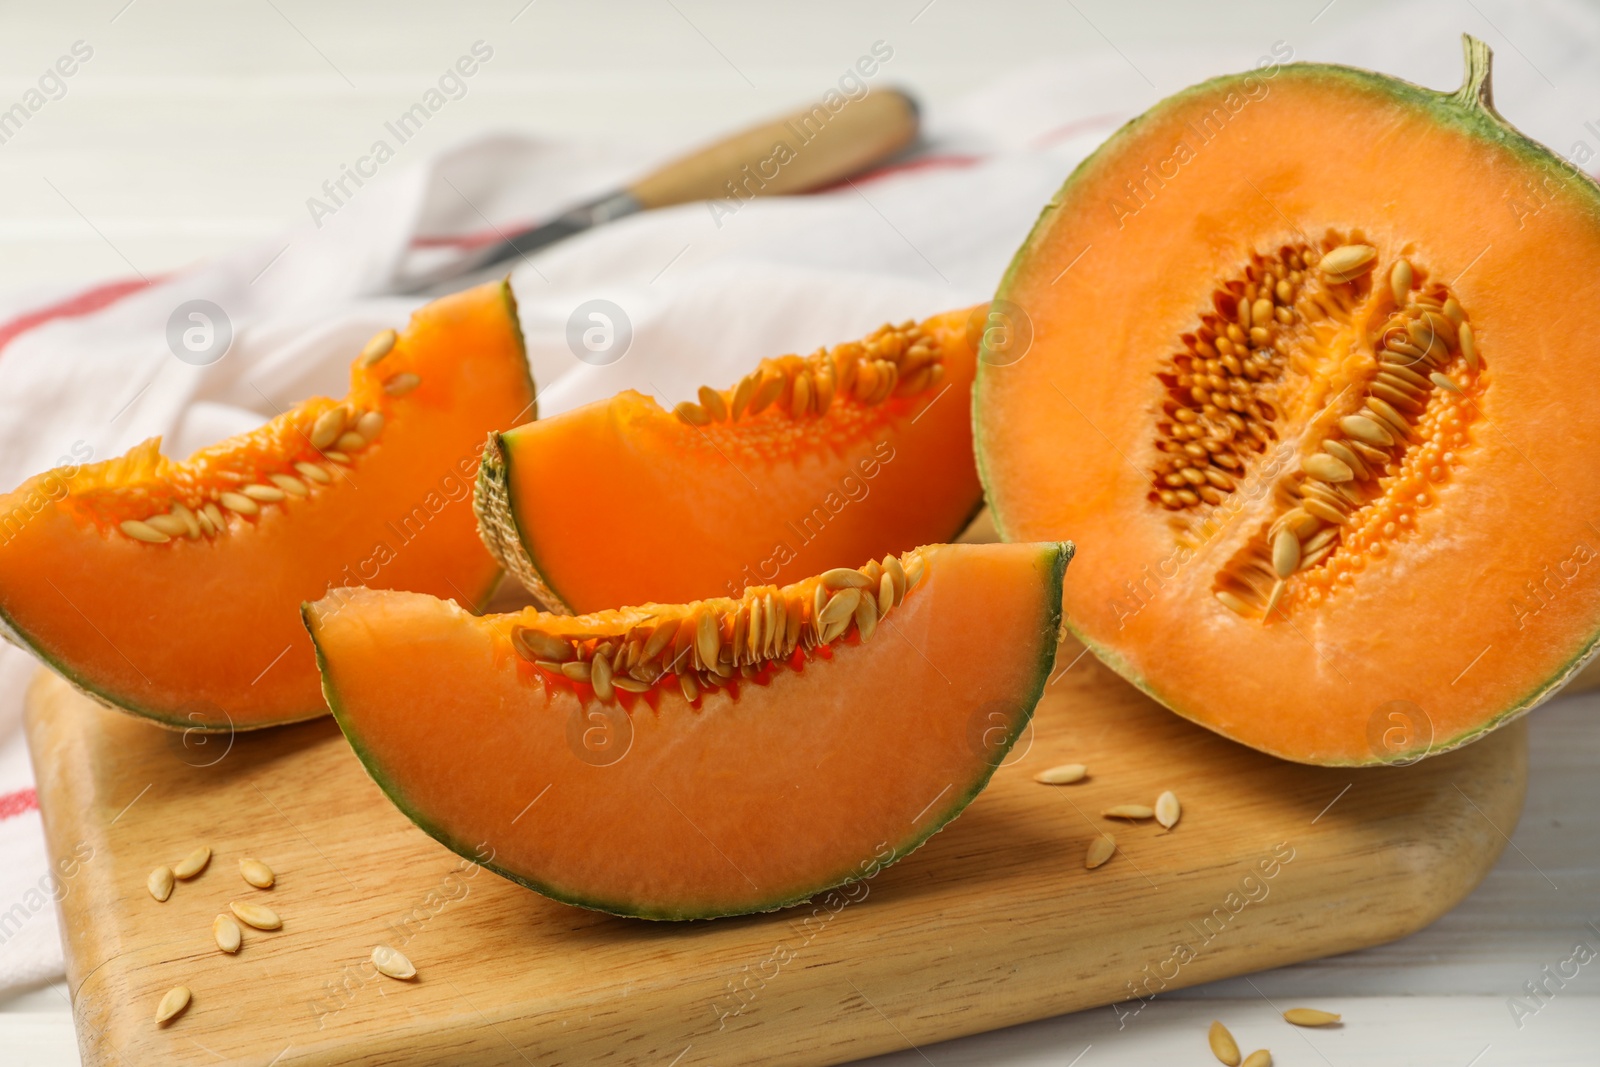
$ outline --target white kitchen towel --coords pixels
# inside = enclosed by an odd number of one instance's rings
[[[1245,41],[1227,49],[1106,49],[1097,57],[1025,70],[927,118],[925,143],[906,160],[825,192],[804,197],[691,205],[635,216],[565,242],[514,264],[513,278],[543,412],[550,415],[629,386],[676,403],[704,382],[734,382],[755,359],[861,335],[883,321],[917,317],[986,299],[1037,213],[1076,163],[1116,127],[1168,93],[1214,73],[1293,59],[1354,63],[1445,89],[1459,84],[1459,31],[1483,36],[1498,52],[1496,83],[1500,108],[1532,135],[1577,158],[1600,148],[1600,15],[1578,3],[1440,2],[1385,9],[1368,25],[1331,34],[1311,20],[1296,39]],[[355,187],[273,241],[169,275],[0,295],[0,487],[50,467],[111,457],[155,434],[173,456],[249,428],[311,394],[343,395],[349,361],[365,340],[382,327],[401,326],[419,298],[391,296],[396,277],[468,251],[506,229],[614,187],[658,158],[637,148],[560,143],[508,134],[480,139]],[[21,651],[0,650],[0,994],[62,974],[52,897],[72,890],[71,880],[47,865],[20,724],[21,697],[35,663]],[[567,342],[568,321],[579,304],[599,297],[623,309],[634,335],[624,358],[603,367],[580,361]],[[202,367],[181,361],[168,343],[169,322],[180,305],[199,298],[220,307],[233,339],[223,358]],[[896,81],[892,56],[867,83],[875,89]]]

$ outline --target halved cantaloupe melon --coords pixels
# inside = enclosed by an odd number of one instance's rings
[[[38,475],[0,501],[0,628],[93,697],[169,725],[205,729],[250,728],[325,714],[315,661],[298,613],[300,603],[346,583],[419,590],[478,605],[491,593],[500,571],[479,543],[469,498],[486,434],[530,417],[535,402],[510,286],[498,282],[440,300],[417,311],[405,332],[384,331],[355,360],[347,399],[310,398],[257,430],[202,449],[181,463],[161,455],[155,438],[110,461]]]
[[[448,602],[413,594],[344,589],[305,609],[333,713],[373,778],[421,828],[462,855],[558,900],[623,915],[685,920],[773,909],[874,871],[911,851],[960,812],[984,785],[1028,720],[1047,680],[1057,642],[1062,579],[1070,544],[934,546],[855,569],[837,569],[790,586],[751,588],[741,598],[622,609],[575,617],[537,613],[474,617]]]
[[[1491,107],[1488,48],[1467,38],[1467,81],[1451,94],[1340,66],[1294,65],[1212,80],[1170,98],[1121,130],[1071,175],[1017,255],[996,297],[1030,319],[1035,343],[1021,359],[982,363],[975,392],[978,455],[992,510],[1003,535],[1026,540],[1073,534],[1092,563],[1067,592],[1069,626],[1107,662],[1178,712],[1233,738],[1292,760],[1339,765],[1410,760],[1464,743],[1540,702],[1584,663],[1600,639],[1599,404],[1593,383],[1600,347],[1588,310],[1600,295],[1600,190],[1581,170],[1514,131]]]
[[[632,391],[498,435],[485,456],[475,499],[486,544],[550,611],[592,611],[623,604],[737,595],[747,585],[785,582],[917,544],[952,539],[972,517],[982,500],[972,455],[969,407],[975,350],[968,333],[973,311],[881,328],[866,338],[812,354],[767,360],[729,391],[702,387],[698,398],[665,412],[653,399]]]

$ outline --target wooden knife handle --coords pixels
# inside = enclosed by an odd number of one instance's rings
[[[896,153],[915,139],[919,125],[918,107],[908,95],[895,89],[877,89],[832,111],[824,103],[736,134],[678,159],[630,185],[627,191],[646,209],[694,201],[798,193],[840,181]]]

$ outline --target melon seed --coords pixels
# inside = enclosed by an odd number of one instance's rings
[[[1323,440],[1321,447],[1323,451],[1342,462],[1351,469],[1357,480],[1365,480],[1370,477],[1370,473],[1361,459],[1354,451],[1342,442],[1331,439]]]
[[[257,888],[271,888],[275,881],[275,874],[269,866],[258,859],[247,857],[240,860],[239,865],[240,874],[247,883]]]
[[[259,506],[249,497],[231,491],[221,493],[218,499],[222,506],[240,514],[253,515],[259,513]]]
[[[164,1026],[185,1010],[190,1003],[192,998],[191,990],[184,986],[176,986],[171,989],[163,996],[156,1009],[155,1020],[158,1026]]]
[[[1351,244],[1337,247],[1324,254],[1318,264],[1318,270],[1334,282],[1341,283],[1350,281],[1368,272],[1376,261],[1377,251],[1373,246],[1361,244]]]
[[[397,338],[396,330],[386,329],[371,338],[363,348],[358,358],[359,364],[363,367],[370,367],[385,357],[395,345]]]
[[[365,448],[367,444],[367,439],[359,433],[348,431],[340,435],[335,443],[339,450],[347,452],[359,451]]]
[[[1280,577],[1273,585],[1263,612],[1263,625],[1279,606],[1286,589],[1286,580]]]
[[[877,604],[877,599],[869,595],[860,595],[858,603],[854,613],[854,622],[861,641],[869,641],[875,632],[878,617]]]
[[[681,420],[693,426],[702,426],[709,425],[712,421],[708,413],[698,404],[688,401],[680,402],[673,411]]]
[[[1246,1056],[1240,1067],[1272,1067],[1273,1060],[1270,1051],[1266,1049],[1259,1049]]]
[[[1461,393],[1462,391],[1461,387],[1454,379],[1447,375],[1439,372],[1435,372],[1429,375],[1432,382],[1440,387],[1452,392]]]
[[[309,462],[301,461],[294,464],[294,469],[307,479],[325,485],[331,483],[331,476],[324,469]]]
[[[1300,540],[1290,529],[1282,529],[1277,533],[1272,546],[1272,557],[1274,570],[1280,578],[1285,578],[1293,574],[1298,566],[1301,553]]]
[[[398,397],[408,394],[421,384],[421,379],[417,374],[409,372],[402,372],[388,379],[383,385],[384,392],[389,396]]]
[[[1292,1024],[1305,1027],[1314,1027],[1330,1025],[1341,1021],[1341,1015],[1311,1008],[1292,1008],[1283,1012],[1283,1018]]]
[[[254,500],[264,502],[276,502],[284,500],[286,495],[281,489],[263,484],[255,483],[244,486],[240,491],[242,494]]]
[[[173,867],[173,876],[180,880],[187,880],[193,878],[203,871],[208,864],[212,854],[211,849],[207,846],[202,845],[193,850],[188,856]]]
[[[615,692],[613,686],[613,673],[609,660],[603,655],[597,655],[591,664],[590,681],[598,700],[610,704],[615,698]]]
[[[1061,765],[1041,771],[1034,775],[1034,781],[1049,785],[1072,784],[1081,781],[1086,777],[1087,770],[1084,764],[1075,763]]]
[[[518,626],[512,628],[512,642],[524,659],[550,661],[558,664],[575,658],[576,654],[568,641],[528,628]]]
[[[1241,1067],[1241,1054],[1236,1042],[1226,1027],[1218,1020],[1212,1023],[1208,1032],[1208,1042],[1211,1050],[1219,1062],[1230,1067]]]
[[[322,412],[314,422],[308,440],[312,448],[320,451],[331,445],[343,431],[346,420],[346,410],[341,404]]]
[[[231,916],[219,914],[214,920],[212,930],[215,943],[222,952],[235,955],[240,949],[242,944],[242,930],[238,924]]]
[[[1114,837],[1108,834],[1101,834],[1091,841],[1087,849],[1085,859],[1085,868],[1094,869],[1105,864],[1112,856],[1116,849],[1116,843]]]
[[[1236,595],[1225,590],[1217,590],[1214,594],[1217,600],[1230,610],[1239,615],[1244,616],[1249,614],[1249,610],[1246,604]]]
[[[721,394],[709,386],[701,386],[698,391],[698,396],[701,406],[709,416],[712,421],[725,421],[728,416],[727,406]]]
[[[695,638],[695,649],[701,664],[707,667],[714,667],[718,661],[721,649],[721,639],[719,621],[713,611],[703,610],[696,621]]]
[[[1111,807],[1102,813],[1104,817],[1125,819],[1132,821],[1137,821],[1153,818],[1154,810],[1149,806],[1134,804],[1123,804]]]
[[[1458,329],[1458,340],[1460,349],[1469,371],[1475,373],[1478,367],[1479,358],[1475,342],[1475,333],[1469,323],[1463,322]]]
[[[161,902],[168,900],[173,890],[175,877],[173,868],[163,865],[152,870],[147,878],[147,888],[152,897]]]
[[[1391,292],[1396,306],[1404,306],[1407,302],[1413,279],[1413,269],[1407,260],[1401,258],[1396,261],[1390,272],[1390,280]]]
[[[569,661],[560,664],[558,668],[562,674],[574,681],[588,683],[591,679],[592,668],[590,663],[585,661]]]
[[[379,945],[372,950],[371,959],[377,970],[385,976],[398,980],[409,980],[416,976],[416,969],[409,959],[397,950],[385,945]]]
[[[361,435],[368,443],[374,440],[382,430],[385,421],[383,416],[379,411],[366,411],[357,421],[355,425],[355,431]]]
[[[269,476],[269,480],[279,489],[286,494],[297,497],[303,498],[309,495],[309,490],[303,481],[286,474],[276,473]]]
[[[1354,478],[1354,473],[1349,466],[1331,455],[1324,453],[1316,453],[1303,458],[1301,465],[1305,472],[1315,478],[1334,483],[1350,481]]]
[[[229,906],[231,911],[239,920],[252,927],[266,931],[279,930],[282,925],[281,919],[275,911],[263,905],[244,902],[230,902]]]
[[[1154,814],[1157,822],[1166,829],[1170,829],[1178,822],[1181,815],[1181,807],[1177,797],[1172,791],[1168,790],[1160,794],[1154,806]]]
[[[835,568],[824,572],[819,578],[820,582],[832,591],[847,588],[864,589],[869,587],[873,584],[871,580],[859,570],[848,568]]]
[[[846,588],[832,596],[817,617],[818,624],[823,627],[828,627],[840,622],[848,620],[852,615],[861,599],[860,589],[854,588]]]
[[[171,537],[188,536],[188,526],[182,519],[175,515],[165,513],[151,516],[145,520],[146,524],[161,533]]]
[[[125,535],[142,542],[158,544],[168,542],[171,537],[143,521],[137,520],[125,520],[120,523],[120,529]]]

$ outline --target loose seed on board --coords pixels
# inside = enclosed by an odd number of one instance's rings
[[[147,878],[147,888],[152,897],[161,902],[168,900],[173,890],[175,874],[172,868],[164,865],[153,869]]]
[[[371,959],[377,970],[386,976],[398,980],[409,980],[416,976],[416,968],[407,957],[397,950],[385,945],[379,945],[372,950]]]
[[[421,383],[421,379],[417,374],[410,372],[403,372],[388,379],[383,385],[384,392],[389,396],[396,397],[405,395],[416,389]]]
[[[282,925],[281,919],[275,911],[265,906],[246,902],[230,902],[229,906],[231,911],[239,920],[252,927],[268,931],[280,929]]]
[[[1081,781],[1086,777],[1087,771],[1085,764],[1074,763],[1057,766],[1041,771],[1034,775],[1034,781],[1050,785],[1073,784]]]
[[[240,860],[239,865],[240,874],[247,883],[257,888],[271,888],[275,882],[275,875],[272,869],[265,863],[255,858],[247,857]]]
[[[172,868],[174,877],[180,880],[187,880],[193,878],[203,871],[210,861],[212,854],[211,848],[203,845],[198,847]]]
[[[1218,1020],[1212,1023],[1208,1032],[1208,1041],[1210,1048],[1217,1060],[1228,1067],[1241,1067],[1241,1055],[1235,1039],[1223,1024]]]
[[[1283,1012],[1283,1018],[1292,1024],[1305,1027],[1314,1027],[1330,1025],[1341,1022],[1341,1015],[1311,1008],[1292,1008]]]
[[[1154,810],[1149,806],[1134,804],[1115,805],[1102,813],[1104,817],[1125,819],[1132,821],[1137,821],[1153,818]]]
[[[1300,540],[1290,529],[1281,529],[1273,540],[1272,555],[1274,569],[1280,578],[1285,578],[1293,574],[1298,566],[1301,554]]]
[[[1166,829],[1171,829],[1178,822],[1181,815],[1181,806],[1175,794],[1171,790],[1162,792],[1157,799],[1154,809],[1154,814],[1157,822]]]
[[[1241,1067],[1272,1067],[1273,1061],[1270,1051],[1266,1049],[1258,1049],[1244,1058]]]
[[[1101,834],[1092,840],[1087,849],[1085,859],[1085,868],[1094,869],[1105,864],[1112,856],[1116,849],[1115,838],[1108,834]]]
[[[185,1010],[191,1002],[192,996],[191,992],[186,986],[175,986],[164,995],[159,1003],[155,1013],[155,1020],[158,1025],[164,1026]]]
[[[215,942],[220,950],[229,954],[235,954],[239,951],[242,944],[242,930],[238,924],[230,915],[219,915],[213,921],[212,931]]]
[[[359,364],[364,367],[369,367],[375,364],[389,354],[397,340],[396,330],[387,329],[372,337],[363,348],[358,358]]]
[[[138,541],[157,544],[166,543],[171,540],[169,536],[144,521],[136,520],[126,520],[120,523],[120,528],[124,534]]]

